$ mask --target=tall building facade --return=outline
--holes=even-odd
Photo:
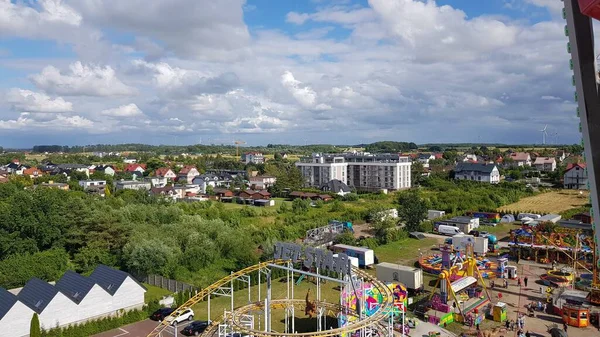
[[[411,188],[411,163],[408,157],[392,154],[351,153],[352,154],[315,154],[296,163],[305,178],[305,186],[318,188],[332,180],[339,180],[356,189],[368,191],[376,191],[384,189],[393,190]]]

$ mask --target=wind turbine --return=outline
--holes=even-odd
[[[542,145],[545,145],[546,144],[547,128],[547,123],[544,128],[542,130],[538,130],[542,133],[542,136],[543,140]]]

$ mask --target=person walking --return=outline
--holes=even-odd
[[[507,319],[505,322],[505,327],[507,331],[510,329],[510,320]]]
[[[526,276],[524,279],[524,286],[527,287],[528,279]]]
[[[519,276],[517,279],[517,284],[520,288],[521,286],[521,279]]]
[[[540,294],[544,293],[543,292],[543,288],[541,285],[539,289]]]
[[[567,324],[565,323],[563,323],[563,329],[566,333],[567,331]]]
[[[531,335],[529,331],[528,330],[525,334],[525,337],[531,337]]]

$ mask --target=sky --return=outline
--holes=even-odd
[[[547,125],[547,143],[573,144],[579,142],[578,122],[561,11],[564,4],[559,0],[193,0],[0,0],[0,147],[24,147],[40,144],[76,145],[106,143],[187,144],[231,144],[237,139],[250,145],[277,144],[356,144],[387,140],[421,143],[450,143],[467,142],[519,144],[543,142],[540,130]]]

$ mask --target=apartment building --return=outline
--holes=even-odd
[[[355,189],[370,191],[376,191],[384,189],[397,190],[411,187],[411,163],[409,158],[394,154],[348,153],[350,154],[315,154],[296,163],[305,178],[305,187],[319,187],[334,179],[338,180]]]

